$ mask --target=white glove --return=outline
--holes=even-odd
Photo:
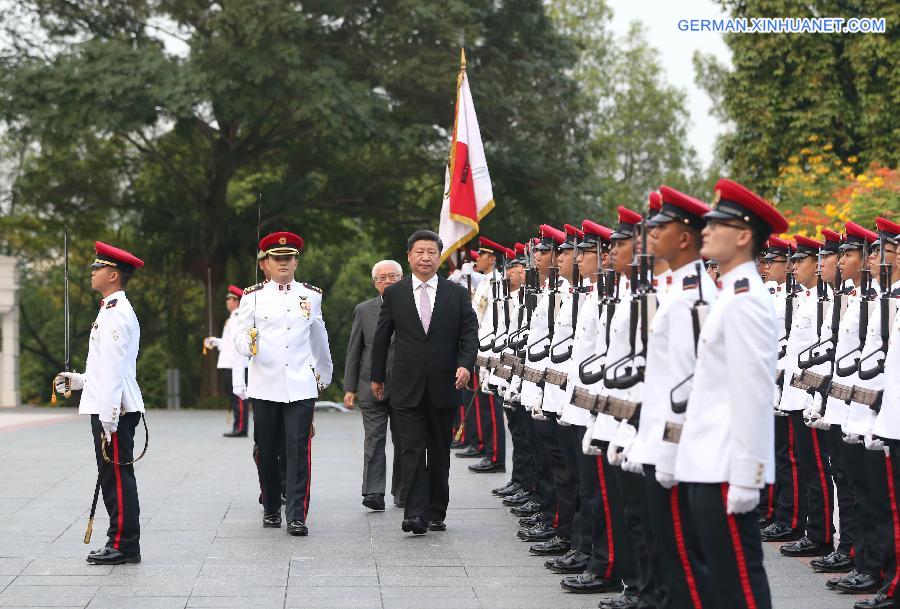
[[[543,411],[541,407],[541,401],[538,401],[536,405],[532,406],[531,411],[532,418],[535,420],[545,421],[548,420]]]
[[[657,469],[655,473],[656,480],[660,485],[666,489],[670,489],[678,484],[673,475],[660,471]]]
[[[782,396],[782,388],[776,384],[774,388],[773,401],[773,406],[775,410],[777,416],[787,416],[787,413],[779,414],[779,408]]]
[[[462,278],[467,277],[472,275],[474,271],[474,266],[472,262],[464,262],[460,268],[460,274]]]
[[[607,458],[610,464],[616,466],[622,465],[626,459],[632,443],[637,434],[636,429],[625,421],[622,421],[618,427],[615,435],[609,445],[607,454]]]
[[[109,422],[101,421],[103,432],[106,438],[107,442],[111,442],[111,435],[117,432],[117,422]]]
[[[824,413],[823,404],[822,393],[816,392],[812,397],[809,408],[809,413],[810,427],[823,430],[827,430],[830,429],[830,424],[825,422],[823,417]],[[804,410],[804,417],[805,419],[807,414]]]
[[[858,444],[862,443],[863,439],[860,435],[856,434],[848,433],[843,433],[843,442],[850,444]]]
[[[479,390],[483,392],[487,392],[489,387],[489,383],[490,371],[488,368],[481,366],[478,370],[478,376]]]
[[[729,484],[727,495],[727,514],[741,514],[746,513],[756,508],[760,501],[760,490],[755,488],[750,488]]]
[[[83,389],[85,379],[84,374],[72,372],[61,372],[54,378],[55,388],[57,393],[63,393],[68,390],[79,390]],[[68,387],[67,385],[66,380],[68,380]]]
[[[233,389],[233,394],[242,400],[247,400],[248,396],[247,395],[247,390],[246,386],[234,386]]]
[[[784,417],[788,417],[789,415],[788,411],[781,410],[776,406],[774,413],[775,416]]]
[[[882,439],[878,438],[874,438],[871,433],[864,435],[864,442],[866,449],[873,451],[884,451],[885,445]]]
[[[643,465],[627,458],[626,458],[621,466],[623,470],[632,473],[643,475]]]
[[[582,450],[585,455],[592,456],[600,455],[602,452],[600,448],[592,445],[593,435],[593,431],[592,426],[588,426],[582,440]]]
[[[495,389],[496,394],[501,397],[505,397],[509,384],[509,382],[501,378],[496,376],[492,376],[492,384]]]
[[[209,349],[215,348],[216,349],[221,350],[222,340],[221,338],[211,336],[204,339],[204,345]]]
[[[511,379],[508,387],[504,396],[504,400],[512,404],[520,403],[520,390],[522,381],[521,377],[514,375]]]

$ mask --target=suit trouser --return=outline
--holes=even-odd
[[[512,465],[511,480],[518,483],[524,488],[530,491],[535,491],[535,479],[534,472],[535,466],[529,431],[531,417],[520,404],[515,404],[513,408],[505,408],[507,423],[512,441]]]
[[[892,533],[883,565],[884,577],[884,584],[883,591],[888,597],[896,600],[900,598],[900,571],[898,571],[898,563],[900,563],[900,503],[898,499],[900,491],[900,441],[890,440],[885,442],[890,450],[890,454],[885,456],[886,479],[891,513],[891,523]]]
[[[453,422],[456,412],[456,408],[438,408],[430,402],[427,385],[420,402],[415,406],[392,406],[402,447],[401,474],[406,493],[404,518],[420,517],[427,521],[444,521],[449,500],[449,489],[450,445]]]
[[[540,437],[548,459],[549,472],[551,479],[550,483],[553,488],[556,501],[556,520],[557,536],[567,540],[572,540],[572,527],[575,510],[575,500],[576,488],[571,475],[567,470],[567,461],[560,444],[556,421],[553,413],[547,413],[548,418],[544,420],[535,419],[533,423],[536,431]]]
[[[602,462],[603,456],[585,455],[582,451],[582,439],[587,429],[581,426],[571,426],[571,441],[578,460],[578,471],[580,541],[578,549],[589,556],[587,571],[605,579],[611,579],[615,576],[616,559],[610,509],[608,484]]]
[[[106,455],[113,463],[106,462],[101,451],[103,432],[98,414],[91,415],[91,427],[103,499],[110,521],[107,533],[107,547],[115,548],[125,554],[140,554],[140,509],[135,475],[133,465],[118,465],[114,463],[128,463],[134,460],[134,442],[135,430],[141,419],[141,412],[122,414],[119,419],[117,432],[112,434],[112,439],[106,448]]]
[[[483,449],[486,457],[493,463],[506,464],[506,438],[503,423],[503,398],[492,393],[479,392],[478,400],[481,405],[480,412],[483,443]]]
[[[893,537],[892,520],[886,480],[886,464],[882,452],[867,450],[863,444],[847,444],[848,473],[855,490],[858,508],[858,535],[854,541],[855,562],[859,571],[877,577],[881,576],[882,563],[889,549],[888,543]]]
[[[667,490],[656,481],[654,465],[644,465],[645,498],[656,545],[652,550],[658,555],[661,568],[660,575],[665,596],[660,603],[661,609],[679,609],[715,607],[715,598],[708,584],[709,578],[708,569],[695,531],[692,525],[691,511],[684,485],[677,485]]]
[[[645,498],[643,475],[624,471],[618,467],[612,467],[621,492],[623,502],[625,526],[634,549],[635,562],[637,567],[636,589],[643,602],[655,608],[660,605],[662,581],[659,574],[661,568],[655,552],[655,541],[649,523],[649,515]],[[625,585],[632,587],[627,580]]]
[[[807,537],[814,542],[831,543],[833,539],[833,515],[834,511],[833,500],[834,489],[829,464],[824,430],[812,429],[804,424],[802,411],[791,411],[788,418],[793,436],[793,445],[796,449],[801,499],[805,499],[802,511],[806,516],[806,521],[800,523],[805,529]]]
[[[685,488],[687,503],[690,510],[691,526],[697,535],[702,553],[707,562],[709,576],[707,583],[719,603],[712,606],[721,609],[771,609],[770,589],[763,563],[763,553],[756,512],[752,511],[742,514],[730,515],[726,513],[728,483],[681,483]]]
[[[792,529],[799,529],[803,527],[806,521],[806,511],[805,490],[800,483],[795,438],[796,430],[794,422],[789,416],[775,416],[775,455],[776,459],[775,506],[774,521]]]
[[[844,442],[841,427],[837,425],[833,425],[824,432],[826,441],[834,486],[836,487],[839,512],[839,525],[840,537],[837,550],[849,556],[852,552],[856,539],[859,535],[859,508],[854,485],[849,474],[849,445]],[[862,556],[854,555],[856,569],[863,567]]]
[[[402,445],[396,427],[396,417],[392,414],[388,401],[359,401],[359,409],[362,415],[364,431],[364,456],[362,490],[362,495],[375,494],[384,495],[386,486],[386,461],[385,450],[388,426],[390,427],[393,450],[393,462],[391,491],[395,498],[402,497],[402,488],[400,468]]]
[[[279,457],[283,443],[286,471],[286,503],[285,514],[288,522],[295,520],[306,521],[310,498],[311,470],[311,430],[314,413],[314,399],[283,403],[254,399],[253,404],[255,435],[258,445],[258,460],[262,486],[263,504],[266,513],[281,512],[281,476],[279,464]]]

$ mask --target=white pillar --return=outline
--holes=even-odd
[[[16,266],[16,259],[8,256],[0,256],[0,334],[2,334],[2,343],[0,343],[0,407],[14,407],[20,405],[18,362],[19,348],[19,325],[18,274]]]

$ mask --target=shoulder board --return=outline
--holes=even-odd
[[[900,297],[900,286],[892,291],[892,296],[896,297]]]
[[[302,285],[307,288],[320,294],[322,294],[323,290],[311,284],[307,283],[304,282]]]
[[[694,275],[690,276],[683,277],[683,282],[682,289],[685,290],[695,289],[698,287],[700,279],[698,275]]]
[[[748,278],[744,278],[737,280],[734,284],[734,293],[739,294],[744,293],[749,291],[750,287]]]
[[[106,309],[110,309],[115,307],[117,303],[117,299],[112,299],[107,303],[105,307]]]
[[[842,294],[847,295],[852,295],[856,292],[852,285],[847,285],[849,286],[844,286],[842,290]]]
[[[261,282],[254,285],[245,288],[243,293],[246,295],[261,289],[265,286],[265,282]]]
[[[802,285],[796,284],[793,287],[793,291],[795,294],[801,292],[805,291],[805,289]]]
[[[876,297],[878,293],[876,289],[871,287],[867,290],[866,295],[868,298],[872,298]]]
[[[776,293],[776,289],[775,287],[771,287],[770,286],[769,291],[771,294],[775,294]]]

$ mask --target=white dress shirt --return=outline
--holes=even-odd
[[[433,312],[436,296],[438,283],[438,279],[437,275],[432,276],[427,282],[421,282],[414,274],[411,276],[412,280],[413,299],[420,318],[422,317],[422,312],[420,307],[421,289],[427,290],[430,307],[430,312]],[[419,288],[424,285],[426,288]]]

